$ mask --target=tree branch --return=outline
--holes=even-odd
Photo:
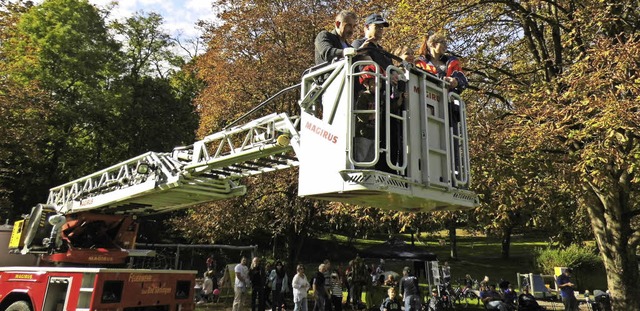
[[[500,100],[504,105],[510,109],[512,109],[513,108],[511,104],[506,98],[499,94],[494,92],[488,91],[483,91],[480,93],[487,95],[491,98],[494,98]],[[481,91],[481,89],[475,86],[469,84],[468,89],[469,89],[477,91]]]
[[[629,243],[629,248],[633,249],[633,250],[637,249],[637,248],[640,243],[640,231],[636,231],[630,236],[629,240],[628,245]]]

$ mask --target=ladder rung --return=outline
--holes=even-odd
[[[285,161],[273,159],[265,158],[263,159],[259,159],[262,161],[278,164],[282,165],[286,165],[289,164]]]
[[[229,167],[224,167],[220,169],[226,172],[224,173],[228,172],[235,173],[240,173],[243,171],[241,170]]]
[[[432,152],[440,154],[445,155],[447,154],[446,150],[440,149],[435,149],[429,148],[429,151]]]
[[[243,164],[235,164],[231,166],[233,166],[241,168],[247,170],[254,170],[257,168],[253,167],[252,167],[244,165],[245,164],[251,164],[246,162]]]
[[[428,115],[428,119],[431,120],[436,121],[443,124],[445,123],[445,120],[442,118],[430,115]]]
[[[261,160],[263,159],[258,159],[252,162],[252,164],[254,164],[258,166],[266,168],[270,168],[273,167],[273,164],[269,163],[264,163],[266,162]]]
[[[275,154],[272,156],[277,157],[293,161],[298,161],[297,157],[293,156],[291,156],[283,154]]]

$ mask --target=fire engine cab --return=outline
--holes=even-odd
[[[241,125],[233,125],[193,143],[165,153],[149,152],[51,189],[46,204],[38,204],[25,219],[15,222],[9,245],[11,253],[38,256],[40,264],[50,267],[0,267],[0,310],[194,310],[194,271],[178,271],[122,269],[129,256],[134,256],[139,217],[187,208],[196,204],[245,195],[244,177],[299,166],[299,195],[314,198],[403,211],[427,211],[472,208],[478,204],[478,196],[469,189],[470,177],[465,103],[457,94],[449,93],[446,82],[411,66],[381,68],[372,61],[355,61],[350,57],[306,72],[299,85],[300,93],[300,115],[270,114]],[[374,102],[369,108],[356,107],[362,66],[372,66],[375,70],[368,72],[375,80]],[[368,120],[372,134],[373,157],[362,160],[356,156],[359,121]],[[404,109],[391,109],[393,81],[386,73],[396,71],[405,85]]]
[[[80,311],[99,310],[194,310],[193,292],[194,278],[192,271],[125,269],[54,267],[3,267],[0,273],[0,309],[9,311],[18,310],[76,310]]]

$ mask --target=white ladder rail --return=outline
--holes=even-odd
[[[298,162],[294,152],[299,146],[299,135],[297,129],[297,118],[292,118],[284,114],[272,114],[243,125],[234,127],[208,136],[190,146],[176,148],[170,153],[162,153],[148,152],[65,184],[50,189],[47,204],[53,205],[59,213],[68,214],[102,208],[101,212],[112,213],[134,213],[147,214],[164,212],[200,203],[242,195],[246,193],[246,188],[238,183],[239,178],[297,166]],[[284,138],[279,136],[285,135],[291,140]]]
[[[217,169],[227,170],[227,174],[220,174],[220,178],[239,178],[294,166],[299,166],[296,158],[285,155],[299,147],[299,139],[295,124],[291,118],[285,114],[271,114],[243,125],[225,130],[208,136],[190,146],[175,148],[171,157],[186,162],[182,170],[191,175],[196,175],[204,173],[215,173]],[[292,143],[284,144],[278,141],[280,135],[287,135]],[[274,164],[268,165],[256,161],[262,159]],[[209,150],[216,150],[210,154]],[[255,169],[249,168],[254,165]]]

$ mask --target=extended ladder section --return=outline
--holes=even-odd
[[[425,72],[411,67],[407,70],[395,67],[381,68],[371,61],[354,62],[349,58],[314,70],[304,75],[301,82],[300,117],[291,117],[285,114],[271,114],[208,136],[188,146],[178,147],[168,153],[149,152],[50,190],[47,204],[61,214],[71,214],[94,211],[104,214],[144,215],[166,212],[202,203],[244,195],[247,189],[240,182],[243,177],[299,166],[299,195],[327,200],[358,204],[396,210],[423,211],[475,207],[478,202],[477,195],[468,189],[470,178],[465,108],[464,102],[458,95],[448,93],[445,82]],[[365,77],[374,82],[366,91],[361,82]],[[375,72],[362,72],[360,68],[372,64]]]
[[[476,207],[478,203],[478,196],[469,189],[470,174],[465,105],[459,95],[448,92],[448,86],[443,80],[407,64],[405,69],[395,67],[381,68],[372,61],[356,61],[346,59],[307,73],[303,78],[301,95],[300,162],[299,194],[325,200],[345,202],[394,210],[418,211],[446,210]],[[365,66],[376,70],[361,71]]]
[[[190,206],[200,203],[240,196],[246,194],[246,187],[238,183],[239,178],[287,168],[298,165],[291,142],[295,146],[299,139],[294,123],[295,119],[283,114],[273,114],[255,120],[246,124],[227,129],[204,138],[189,146],[177,147],[170,153],[162,153],[148,152],[92,174],[57,187],[50,189],[47,204],[54,206],[59,213],[75,213],[100,209],[99,213],[141,215],[165,212]]]

